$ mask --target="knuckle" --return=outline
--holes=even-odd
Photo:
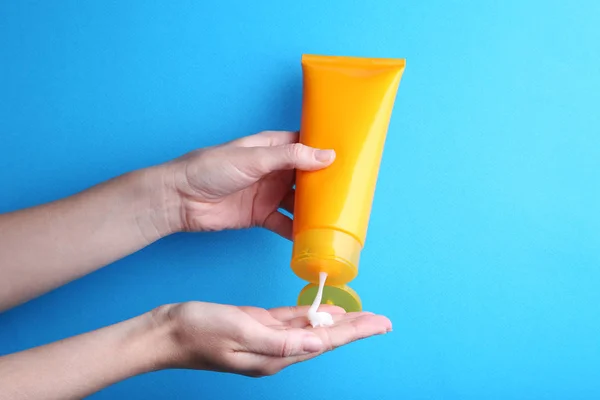
[[[290,145],[294,156],[299,157],[303,154],[305,150],[305,146],[303,144],[299,143],[294,143]]]
[[[301,159],[305,152],[305,146],[299,143],[294,143],[287,146],[289,160],[294,164],[300,159]]]
[[[326,351],[331,351],[335,349],[336,347],[332,339],[330,331],[327,329],[322,330],[325,332],[325,338],[322,338]]]
[[[289,340],[285,339],[280,345],[280,347],[278,353],[280,356],[280,357],[284,358],[290,356],[292,353],[291,344],[290,346]]]
[[[297,307],[293,306],[287,306],[287,311],[290,316],[294,316],[296,313]]]
[[[273,146],[277,132],[272,130],[268,130],[260,133],[258,134],[265,138],[264,146]]]
[[[244,329],[238,326],[235,326],[229,333],[232,339],[237,343],[242,344],[246,344],[250,342],[250,336],[248,332]]]
[[[295,346],[293,341],[288,331],[283,331],[282,336],[277,338],[272,344],[273,348],[273,354],[277,355],[281,358],[285,358],[290,356],[295,353]]]
[[[254,134],[237,139],[234,142],[235,145],[242,147],[247,147],[262,146],[268,141],[265,137],[265,131],[261,132],[255,133]]]

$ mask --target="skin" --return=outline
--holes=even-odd
[[[0,311],[8,309],[98,269],[175,232],[190,231],[214,231],[261,226],[291,240],[292,220],[280,212],[281,208],[293,213],[294,170],[317,170],[329,166],[335,159],[334,151],[314,149],[298,144],[297,133],[268,131],[219,146],[198,150],[168,163],[132,172],[103,183],[71,197],[36,207],[0,215]],[[354,341],[391,331],[391,322],[386,317],[369,313],[346,313],[340,308],[325,305],[322,310],[333,314],[335,323],[332,327],[312,329],[308,324],[306,307],[287,307],[268,310],[254,307],[240,307],[198,302],[165,305],[121,323],[43,346],[0,357],[0,399],[79,399],[124,379],[148,372],[174,368],[220,371],[256,377],[271,375],[293,364],[304,361]]]

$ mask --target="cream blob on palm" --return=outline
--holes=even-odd
[[[321,272],[319,275],[319,286],[317,294],[307,314],[309,321],[313,328],[318,327],[324,327],[333,325],[333,319],[331,314],[326,312],[318,312],[318,308],[322,300],[324,286],[327,278],[327,273]]]

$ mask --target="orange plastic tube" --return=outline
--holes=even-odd
[[[317,172],[297,172],[294,218],[294,243],[291,267],[299,277],[314,284],[319,283],[319,272],[328,272],[327,285],[343,285],[355,278],[358,273],[360,254],[364,246],[379,169],[390,118],[399,84],[405,67],[405,59],[389,59],[304,55],[302,61],[304,84],[300,143],[317,148],[336,150],[336,159],[332,166]]]

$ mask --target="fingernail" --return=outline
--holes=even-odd
[[[322,162],[328,162],[332,160],[336,153],[332,150],[316,150],[315,153],[315,157],[317,161]]]
[[[317,352],[321,350],[323,346],[321,339],[316,336],[312,335],[305,337],[303,343],[303,350],[307,353],[313,353]]]

